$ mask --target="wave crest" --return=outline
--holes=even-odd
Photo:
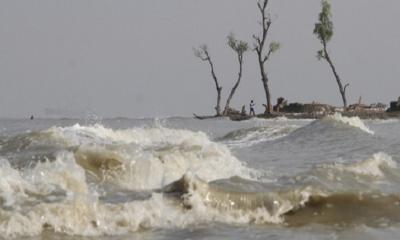
[[[326,116],[323,120],[324,121],[330,121],[337,122],[360,129],[361,130],[372,135],[375,133],[367,127],[362,120],[358,117],[347,117],[343,116],[339,113],[334,113],[336,114]]]
[[[256,127],[245,129],[241,129],[233,131],[216,140],[221,141],[229,146],[234,147],[248,147],[256,144],[262,142],[275,140],[285,136],[297,128],[297,126],[291,125],[287,126],[268,126]]]
[[[120,130],[114,130],[98,124],[90,126],[82,126],[78,124],[70,127],[55,127],[36,133],[34,138],[30,134],[22,139],[28,138],[30,142],[26,144],[26,151],[36,151],[46,145],[46,154],[41,160],[49,159],[49,148],[53,149],[55,157],[59,151],[73,152],[73,157],[70,161],[75,161],[88,172],[95,176],[101,181],[108,181],[128,189],[149,189],[160,188],[169,183],[178,179],[188,171],[193,171],[203,179],[210,181],[221,178],[225,178],[237,175],[246,178],[251,178],[257,175],[256,171],[248,168],[235,158],[226,146],[211,141],[205,133],[186,130],[171,129],[160,126],[148,128],[136,128]]]
[[[336,165],[336,168],[343,171],[347,171],[355,174],[368,176],[379,177],[385,177],[385,172],[384,174],[385,169],[392,169],[397,168],[397,164],[394,160],[393,162],[393,158],[385,153],[381,152],[375,154],[370,158],[366,160],[353,164],[347,166],[343,165]]]

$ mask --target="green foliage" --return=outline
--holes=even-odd
[[[314,30],[313,32],[323,44],[325,44],[330,41],[333,35],[333,23],[331,20],[331,15],[332,17],[331,10],[331,6],[328,0],[322,0],[321,5],[322,3],[322,9],[319,15],[319,19],[317,23],[316,22]]]
[[[273,53],[280,49],[281,45],[279,42],[271,42],[269,46],[270,52]]]
[[[202,44],[201,46],[200,44],[200,49],[204,52],[208,52],[208,46],[206,44]]]
[[[193,52],[195,56],[200,58],[202,54],[200,50],[195,48],[192,48]]]
[[[209,59],[208,52],[208,46],[205,44],[201,44],[199,48],[193,48],[193,51],[194,55],[204,61],[208,60]]]
[[[248,43],[244,41],[238,40],[236,39],[234,34],[232,33],[230,33],[227,38],[228,38],[228,43],[229,47],[230,47],[239,54],[243,54],[244,52],[248,51],[249,47],[248,48]]]
[[[320,60],[325,58],[325,54],[324,54],[323,50],[319,50],[317,53],[317,59]]]

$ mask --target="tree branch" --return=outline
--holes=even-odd
[[[255,40],[254,47],[254,51],[257,53],[261,76],[261,80],[263,84],[265,93],[266,95],[267,105],[265,105],[266,109],[266,113],[271,113],[272,111],[271,97],[269,88],[268,83],[268,78],[265,64],[266,62],[274,51],[270,48],[266,54],[265,53],[266,50],[265,47],[267,41],[267,37],[272,23],[271,19],[267,12],[267,8],[268,6],[269,0],[257,0],[257,6],[260,12],[261,18],[261,22],[262,32],[257,35],[253,35],[253,39]]]
[[[349,88],[350,84],[348,82],[346,85],[345,83],[344,90],[344,94],[346,91],[348,86]]]
[[[193,51],[194,55],[203,61],[209,61],[210,59],[207,49],[208,48],[204,45],[198,48],[199,49],[193,48]]]
[[[264,57],[263,62],[264,64],[267,60],[268,62],[268,60],[270,57],[272,53],[272,49],[270,49],[265,57]]]
[[[267,7],[269,0],[264,0],[262,6],[259,0],[257,3],[257,5],[259,9],[261,12],[265,12],[265,10]]]
[[[261,41],[259,37],[255,35],[252,36],[253,38],[256,42],[259,47],[261,45]]]
[[[258,1],[257,5],[260,11],[262,12],[263,11],[263,7],[261,5],[259,1]]]

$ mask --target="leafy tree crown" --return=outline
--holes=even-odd
[[[281,45],[279,42],[271,42],[269,48],[271,52],[272,53],[273,53],[280,49]]]
[[[321,5],[322,3],[322,9],[319,15],[319,18],[317,23],[315,24],[314,33],[323,44],[325,44],[330,41],[333,35],[333,23],[331,20],[331,15],[332,17],[331,10],[331,6],[328,0],[322,0]]]
[[[234,34],[232,33],[230,33],[227,38],[228,38],[228,45],[235,51],[240,54],[242,54],[247,51],[248,51],[248,43],[244,41],[238,40],[236,38]]]

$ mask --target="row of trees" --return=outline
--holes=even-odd
[[[272,41],[268,43],[267,38],[272,24],[272,20],[269,14],[269,4],[270,0],[258,0],[257,5],[261,19],[260,23],[261,29],[260,33],[252,36],[253,40],[253,47],[252,49],[256,54],[258,62],[261,78],[266,99],[265,109],[265,114],[271,114],[273,109],[271,98],[271,93],[267,68],[267,64],[273,53],[277,51],[280,47],[280,43]],[[215,72],[214,64],[209,52],[208,46],[205,43],[193,51],[196,57],[209,64],[211,70],[211,74],[214,81],[217,93],[216,116],[228,115],[230,107],[230,103],[241,81],[243,69],[243,57],[246,52],[249,51],[249,44],[244,41],[236,39],[233,33],[230,33],[227,38],[228,39],[227,44],[236,54],[239,65],[238,77],[229,94],[223,111],[221,113],[221,103],[222,87],[219,82]],[[342,97],[344,110],[348,109],[347,108],[346,90],[349,84],[343,86],[342,82],[330,57],[327,46],[333,35],[333,23],[331,20],[331,7],[328,0],[322,0],[322,9],[319,15],[318,22],[315,24],[314,33],[320,41],[322,45],[322,49],[317,53],[317,57],[320,61],[323,59],[327,61],[333,73],[339,87],[339,90]]]

